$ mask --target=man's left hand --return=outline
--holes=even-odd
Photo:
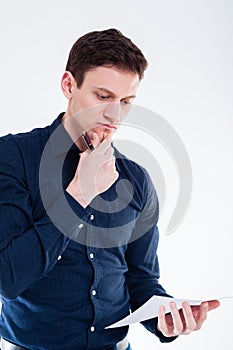
[[[221,303],[217,300],[212,300],[203,302],[199,305],[192,306],[187,302],[182,302],[182,309],[178,310],[175,302],[171,301],[169,305],[170,305],[171,312],[166,314],[166,310],[163,305],[159,307],[157,329],[162,332],[164,336],[169,337],[181,335],[185,335],[197,330],[201,329],[202,326],[207,317],[208,311],[218,308]]]

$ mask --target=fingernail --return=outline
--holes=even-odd
[[[165,312],[166,310],[164,306],[165,305],[160,305],[159,310],[160,308],[160,312]]]
[[[188,303],[186,302],[182,302],[182,307],[187,308],[188,307]]]

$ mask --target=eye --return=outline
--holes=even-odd
[[[120,102],[123,103],[121,104],[127,105],[131,104],[131,101],[127,100],[124,100]]]
[[[97,96],[101,101],[105,101],[111,98],[110,97],[110,96],[99,94],[97,94]]]

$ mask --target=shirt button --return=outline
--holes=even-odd
[[[92,290],[92,295],[95,296],[97,292],[95,291],[97,290]]]
[[[90,220],[94,220],[94,216],[93,213],[90,217]]]
[[[90,258],[93,259],[94,258],[94,254],[92,253],[90,253]]]
[[[94,332],[95,331],[95,327],[93,326],[90,328],[91,332]]]
[[[61,260],[62,256],[60,254],[57,258],[57,260]]]
[[[83,228],[84,225],[81,223],[81,225],[80,223],[78,227],[81,228],[79,229]]]

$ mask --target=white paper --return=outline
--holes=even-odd
[[[166,308],[166,312],[170,312],[169,302],[174,301],[176,304],[178,309],[182,308],[182,303],[185,301],[189,303],[191,305],[200,305],[203,300],[205,299],[199,300],[180,299],[174,298],[154,295],[144,304],[138,309],[126,317],[119,321],[105,328],[116,328],[143,321],[153,318],[157,316],[160,305],[164,305]],[[224,297],[220,298],[217,298],[218,300],[223,299],[232,299],[233,297]]]

